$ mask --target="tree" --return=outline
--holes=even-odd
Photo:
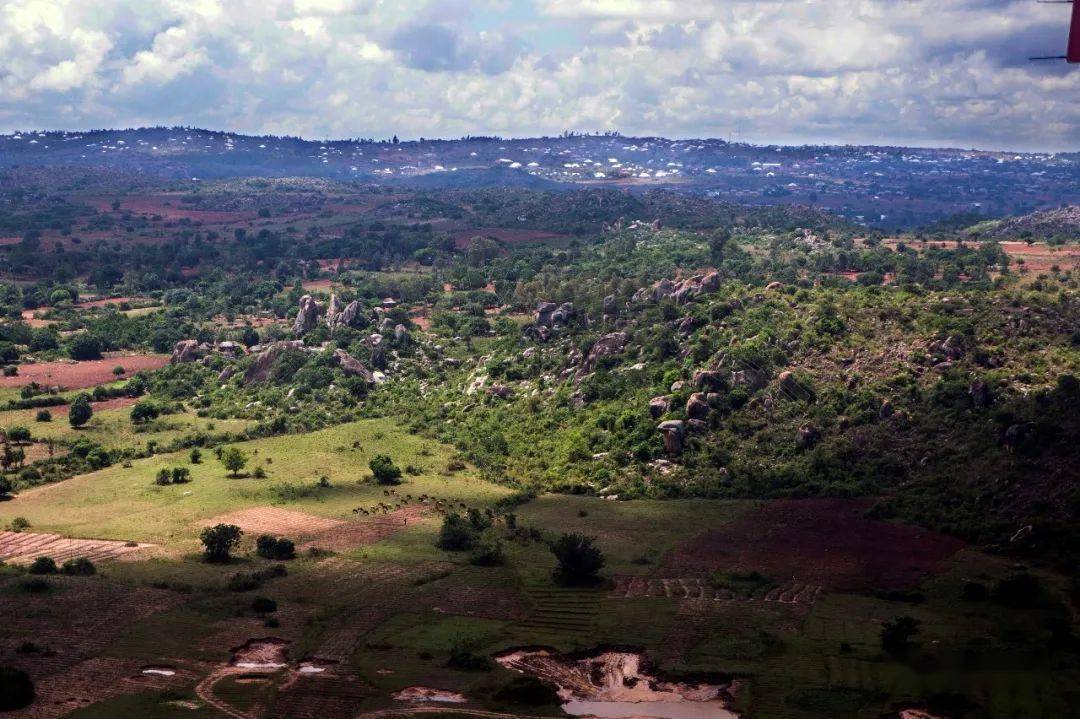
[[[396,485],[401,483],[400,479],[402,475],[401,470],[395,465],[390,457],[386,455],[377,455],[368,463],[370,468],[376,481],[381,485]]]
[[[92,562],[86,557],[80,557],[66,560],[61,567],[61,572],[66,575],[79,576],[89,576],[96,573],[96,568]]]
[[[34,685],[26,672],[18,669],[7,667],[0,667],[0,711],[14,711],[28,706],[34,701],[35,695]]]
[[[726,247],[731,238],[731,234],[729,229],[725,227],[721,227],[714,231],[710,238],[709,243],[710,260],[714,265],[719,266],[723,259]]]
[[[12,483],[7,477],[0,475],[0,500],[5,500],[9,498],[9,496],[13,489]]]
[[[293,542],[286,538],[277,538],[271,535],[260,535],[256,541],[256,551],[258,555],[264,558],[276,560],[286,560],[295,558],[295,546]]]
[[[183,484],[191,481],[191,473],[189,469],[185,467],[174,467],[171,472],[171,480],[173,484]]]
[[[72,403],[69,409],[69,422],[72,427],[76,428],[84,426],[93,416],[93,410],[90,401],[89,395],[81,392]]]
[[[204,529],[200,536],[200,540],[204,546],[204,554],[206,561],[219,563],[228,562],[231,558],[231,553],[238,545],[243,534],[242,530],[237,525],[223,524],[218,525]]]
[[[258,614],[263,615],[276,612],[277,610],[277,604],[275,600],[257,595],[252,602],[252,610]]]
[[[75,335],[70,341],[68,347],[68,353],[71,358],[80,361],[101,359],[102,355],[102,347],[101,342],[97,337],[86,332],[82,332]]]
[[[595,538],[575,533],[565,533],[551,545],[551,550],[558,563],[553,576],[561,584],[581,586],[595,584],[599,580],[598,573],[606,562],[601,551],[595,544]]]
[[[246,466],[248,459],[247,455],[239,447],[227,447],[222,452],[220,456],[220,460],[222,464],[231,475],[235,477],[238,476],[239,471]]]
[[[132,407],[130,414],[131,421],[136,424],[142,424],[157,418],[161,413],[160,407],[154,402],[147,400],[141,400]]]
[[[192,448],[189,456],[191,464],[201,464],[202,455],[201,451],[197,448]]]

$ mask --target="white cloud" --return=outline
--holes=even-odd
[[[1017,0],[914,0],[910,2],[755,0],[520,0],[104,0],[0,0],[0,129],[56,125],[63,110],[64,124],[77,127],[172,123],[316,136],[455,136],[467,133],[529,134],[598,129],[678,136],[727,135],[738,126],[744,139],[763,141],[885,142],[1076,149],[1080,136],[1080,72],[1052,63],[1028,64],[1027,55],[1060,53],[1068,15],[1060,7]]]

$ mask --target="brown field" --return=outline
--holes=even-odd
[[[118,558],[136,551],[154,546],[149,544],[128,543],[114,540],[70,539],[55,534],[0,531],[0,560],[17,564],[28,564],[38,557],[44,556],[51,557],[59,564],[69,559],[84,557],[95,562]]]
[[[61,361],[18,365],[19,374],[14,377],[0,377],[0,387],[21,387],[34,382],[44,386],[56,386],[66,389],[83,389],[114,381],[113,368],[123,366],[129,376],[139,371],[157,369],[165,365],[170,357],[166,355],[146,355],[116,354],[107,356],[100,360],[75,361]]]
[[[864,517],[872,501],[835,499],[770,500],[727,525],[701,534],[670,552],[663,561],[662,576],[683,577],[714,572],[760,572],[775,581],[819,585],[828,590],[858,591],[875,588],[898,589],[913,587],[965,544],[960,540],[923,529]]]
[[[336,528],[346,523],[342,521],[276,507],[255,507],[218,516],[205,521],[206,527],[218,524],[232,524],[240,527],[246,533],[254,535],[261,534],[270,534],[292,536],[307,536],[316,535]]]
[[[381,541],[419,521],[428,508],[421,505],[414,505],[382,515],[363,518],[343,523],[326,531],[321,532],[302,543],[298,544],[298,549],[305,549],[315,547],[337,551],[345,551]]]
[[[29,708],[9,714],[17,719],[51,719],[64,716],[81,707],[118,695],[190,682],[192,673],[179,671],[172,677],[142,676],[139,662],[100,657],[102,650],[128,626],[155,613],[173,608],[181,602],[181,595],[168,591],[110,583],[99,577],[73,577],[55,576],[46,579],[54,588],[48,593],[34,596],[33,611],[27,611],[27,594],[9,591],[0,593],[0,642],[7,664],[28,672],[34,681],[38,699]],[[11,650],[25,642],[33,642],[41,651],[31,653],[18,653]]]
[[[540,243],[563,240],[569,236],[563,234],[547,231],[510,228],[474,228],[476,229],[461,230],[454,233],[455,245],[460,249],[466,248],[470,240],[475,237],[491,237],[501,242],[512,245],[517,244]]]

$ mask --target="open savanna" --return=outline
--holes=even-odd
[[[373,506],[381,501],[395,503],[381,487],[370,481],[369,461],[377,454],[387,454],[401,467],[412,466],[418,474],[408,476],[400,494],[425,494],[472,504],[486,504],[509,491],[476,479],[471,470],[446,472],[452,449],[409,434],[387,421],[373,420],[347,424],[308,434],[267,438],[237,444],[250,458],[240,477],[230,477],[211,452],[204,450],[201,464],[191,464],[188,451],[157,455],[21,493],[15,500],[0,505],[0,525],[19,515],[27,518],[35,529],[70,535],[154,542],[192,552],[197,547],[200,524],[235,511],[262,506],[285,506],[294,511],[343,520],[354,518],[353,508]],[[191,469],[191,483],[158,487],[153,480],[160,469],[182,466]],[[260,466],[267,476],[257,480],[252,474]],[[318,486],[321,477],[326,477],[330,486]]]
[[[57,443],[69,443],[84,439],[92,441],[110,450],[143,449],[150,443],[165,445],[179,437],[200,432],[211,434],[243,431],[251,422],[232,418],[227,420],[199,418],[193,410],[164,416],[144,424],[133,424],[130,418],[131,406],[136,400],[129,398],[119,398],[91,404],[95,413],[87,425],[74,429],[67,420],[68,405],[46,408],[52,416],[51,421],[43,422],[36,421],[39,409],[0,411],[0,428],[24,426],[31,430],[32,439],[39,441],[52,440]]]

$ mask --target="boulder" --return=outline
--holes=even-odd
[[[603,315],[613,317],[618,314],[618,307],[615,295],[608,295],[603,298]]]
[[[359,377],[370,384],[374,382],[373,376],[370,370],[366,367],[358,360],[343,349],[338,348],[333,352],[333,357],[337,364],[347,376],[352,376]]]
[[[490,396],[502,399],[508,399],[512,397],[513,393],[512,389],[506,385],[494,384],[486,388],[486,393]]]
[[[688,431],[696,433],[702,433],[706,431],[708,426],[704,420],[696,419],[691,419],[687,421]]]
[[[686,405],[686,414],[688,418],[703,420],[707,418],[710,410],[710,408],[704,393],[697,392],[692,394],[689,398]]]
[[[253,362],[246,371],[243,380],[244,384],[266,381],[269,377],[269,372],[275,360],[288,349],[303,349],[303,342],[299,340],[292,340],[288,341],[278,341],[269,345],[255,357]]]
[[[223,383],[229,380],[235,375],[236,369],[234,365],[227,365],[219,374],[216,380],[220,383]]]
[[[295,336],[301,336],[314,328],[317,324],[320,317],[323,313],[324,309],[323,305],[309,295],[304,295],[299,302],[299,309],[292,328]]]
[[[665,452],[672,455],[681,453],[683,446],[683,439],[685,435],[685,425],[683,421],[679,420],[669,420],[658,424],[657,431],[662,432]]]
[[[579,374],[583,374],[593,371],[602,357],[616,355],[623,351],[629,339],[629,335],[624,332],[615,332],[600,337],[593,345],[584,359]]]
[[[395,342],[400,345],[408,344],[411,339],[411,335],[410,334],[403,324],[397,324],[394,328],[394,332]]]
[[[667,396],[658,396],[650,399],[648,407],[650,415],[655,419],[656,419],[670,411],[671,403],[671,398]]]
[[[780,373],[778,377],[778,384],[781,392],[794,398],[799,389],[799,384],[793,372],[789,370],[785,370]]]
[[[219,352],[234,358],[245,354],[245,349],[243,345],[233,341],[223,341],[217,344],[216,349]]]
[[[328,326],[335,327],[338,315],[343,311],[344,307],[336,294],[331,294],[329,302],[326,308],[325,316],[325,320]]]
[[[176,364],[192,362],[199,358],[199,344],[197,340],[193,339],[185,339],[176,343],[170,359],[170,364]]]
[[[692,379],[692,383],[695,389],[710,392],[715,392],[727,390],[727,380],[721,372],[713,370],[699,370],[694,373]]]
[[[895,413],[895,409],[890,400],[888,399],[884,399],[879,409],[878,415],[880,419],[886,419],[890,417]]]

